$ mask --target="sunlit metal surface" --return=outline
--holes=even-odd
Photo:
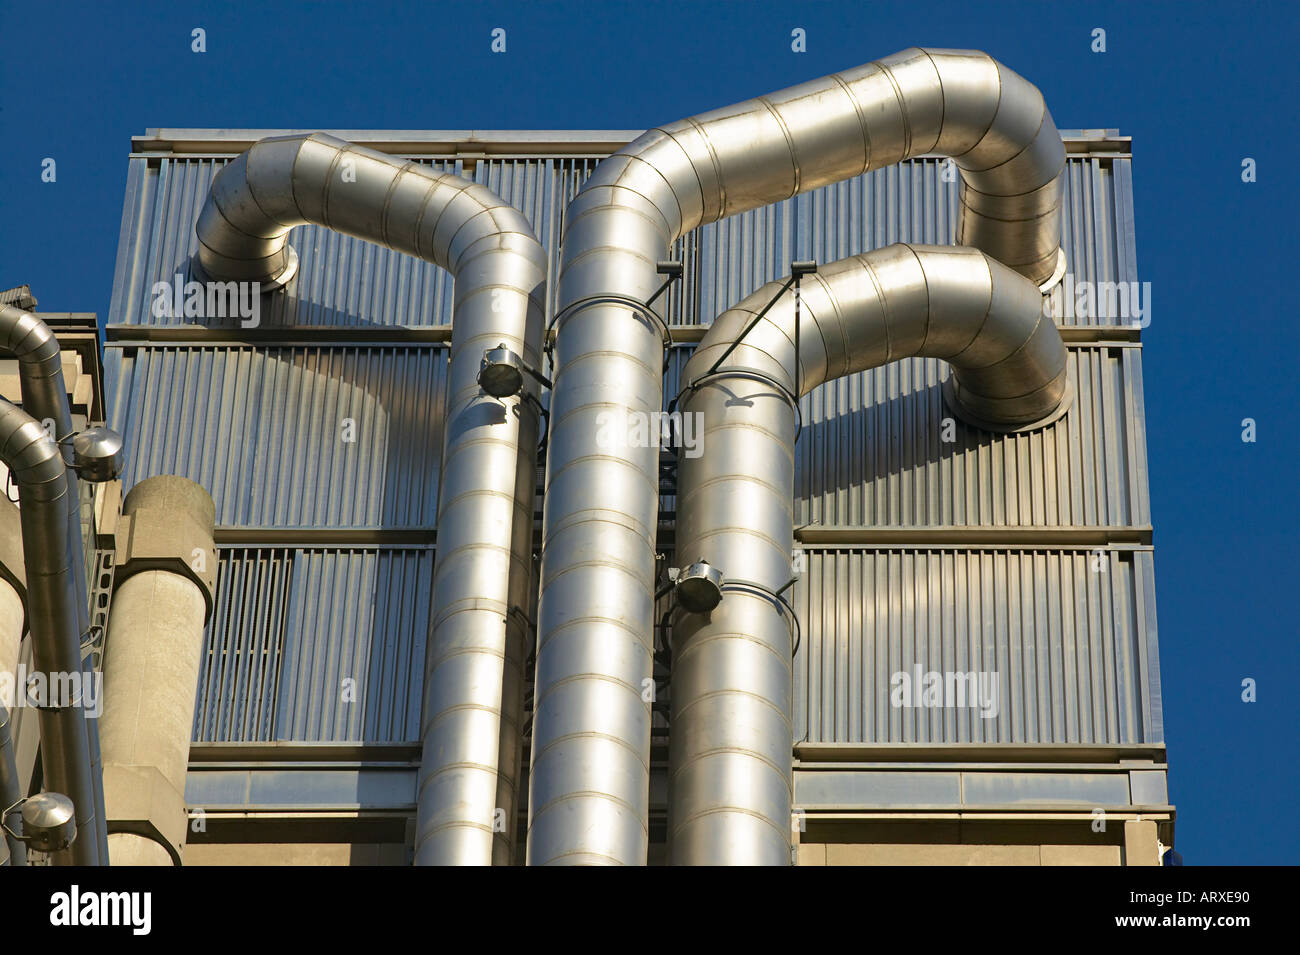
[[[670,777],[670,853],[675,864],[788,864],[790,856],[793,642],[786,614],[774,597],[792,577],[795,399],[828,380],[918,355],[943,359],[953,366],[958,415],[970,408],[1005,425],[1029,425],[1058,416],[1068,396],[1066,351],[1053,321],[1044,315],[1036,284],[982,253],[968,249],[897,245],[821,267],[803,282],[796,323],[795,295],[776,283],[764,287],[716,319],[685,369],[680,408],[700,419],[705,455],[681,457],[678,464],[677,543],[681,552],[697,554],[768,591],[734,593],[709,616],[679,612],[674,616]]]
[[[179,321],[151,315],[149,291],[196,251],[193,223],[215,170],[227,162],[227,131],[205,131],[210,147],[185,143],[130,158],[123,243],[109,324],[137,326],[110,331],[105,356],[112,424],[129,433],[127,484],[156,473],[184,473],[211,489],[226,530],[266,528],[260,539],[221,551],[221,592],[231,601],[209,634],[210,661],[196,726],[196,739],[414,740],[418,734],[420,666],[427,623],[446,350],[413,338],[451,320],[451,278],[438,266],[310,224],[292,230],[302,263],[291,289],[264,302],[263,325],[278,331],[275,343],[233,345],[188,330],[172,344],[128,340]],[[1070,414],[1041,430],[1008,438],[956,423],[956,441],[935,451],[949,411],[941,393],[949,368],[937,359],[912,358],[829,382],[805,396],[796,464],[795,522],[837,528],[851,544],[802,544],[808,568],[788,594],[802,618],[805,641],[795,660],[795,732],[800,739],[905,743],[1035,740],[1048,744],[1161,738],[1140,344],[1103,329],[1121,321],[1105,309],[1094,315],[1064,314],[1059,323],[1102,338],[1067,342],[1075,402]],[[828,262],[900,241],[946,244],[955,242],[961,182],[942,158],[917,158],[699,228],[681,238],[672,255],[686,262],[686,275],[661,300],[673,325],[706,322],[806,257]],[[1062,242],[1075,282],[1132,282],[1138,275],[1133,244],[1132,169],[1127,140],[1112,130],[1068,131]],[[596,164],[558,133],[562,145],[465,160],[446,156],[445,133],[424,133],[402,149],[437,171],[464,171],[522,210],[558,264],[558,228],[563,208]],[[1014,663],[1007,705],[994,721],[888,708],[888,678],[898,661],[957,660],[973,650]],[[303,545],[335,527],[363,527],[377,534],[372,544]],[[1005,529],[1028,547],[968,543],[963,526]],[[886,527],[907,542],[923,532],[942,544],[872,543],[864,527]],[[1097,543],[1052,544],[1061,524],[1095,533]],[[674,396],[690,338],[675,348],[664,388]],[[356,445],[326,439],[348,415],[359,422]],[[365,704],[339,701],[342,677],[356,676]],[[381,534],[426,535],[423,545],[386,543]],[[398,325],[415,331],[400,344],[381,340]],[[669,534],[675,499],[666,493],[660,506]],[[286,801],[304,775],[283,773]],[[966,607],[971,623],[952,619],[950,607]],[[1142,533],[1148,544],[1105,544]],[[1099,546],[1111,572],[1094,572]],[[242,803],[246,787],[222,802]]]
[[[519,398],[505,404],[484,394],[476,378],[484,350],[501,342],[534,367],[540,364],[546,257],[525,217],[483,186],[321,134],[264,139],[234,160],[217,175],[196,227],[202,271],[219,278],[261,282],[274,289],[290,282],[300,264],[286,240],[292,226],[310,221],[423,258],[448,270],[456,279],[441,488],[443,521],[434,577],[436,615],[428,648],[422,738],[425,744],[416,845],[416,862],[483,864],[509,860],[512,830],[497,831],[497,812],[512,816],[517,785],[525,634],[514,609],[526,604],[531,573],[532,519],[538,423],[535,402]]]
[[[59,853],[75,843],[78,835],[78,828],[73,804],[69,798],[58,792],[47,791],[33,795],[24,802],[21,811],[23,834],[32,850],[47,853]]]
[[[646,797],[650,746],[654,561],[657,512],[658,447],[592,449],[606,415],[649,415],[661,409],[662,339],[660,325],[627,305],[645,301],[659,284],[654,266],[681,235],[699,226],[933,151],[954,158],[963,180],[957,241],[985,251],[1038,284],[1053,274],[1060,242],[1060,190],[1066,151],[1036,87],[981,52],[910,49],[884,60],[651,130],[602,163],[567,209],[563,244],[544,514],[528,851],[528,862],[644,864],[648,842]]]
[[[40,422],[56,441],[72,436],[73,425],[62,366],[61,349],[51,329],[34,314],[6,305],[0,307],[0,352],[11,354],[18,358],[21,393],[25,410]],[[88,589],[84,561],[84,543],[79,506],[78,472],[69,468],[65,474],[69,500],[75,503],[67,509],[67,534],[70,565],[69,598],[76,616],[77,633],[84,634],[89,627]],[[89,773],[94,799],[94,814],[80,825],[82,842],[93,845],[96,857],[104,857],[107,849],[106,834],[99,823],[104,817],[102,774],[97,725],[92,721],[87,726],[87,769],[69,771]],[[120,467],[120,449],[106,464],[106,468]],[[42,550],[50,545],[45,540],[35,540],[29,545]],[[81,760],[80,755],[69,752],[63,758]],[[85,664],[88,672],[93,668],[88,659]]]
[[[102,482],[116,479],[121,473],[124,459],[123,442],[121,435],[111,429],[103,427],[92,427],[76,434],[72,440],[73,450],[72,469],[81,477],[91,482]]]
[[[0,400],[0,458],[18,485],[26,576],[29,624],[36,671],[46,674],[51,689],[60,675],[59,698],[48,700],[39,712],[45,788],[65,794],[75,805],[77,829],[83,834],[69,850],[54,854],[56,864],[96,865],[100,860],[96,798],[96,770],[89,738],[90,730],[81,683],[68,678],[83,673],[80,630],[71,572],[73,557],[68,531],[68,511],[71,507],[66,466],[59,449],[40,422],[8,402]]]

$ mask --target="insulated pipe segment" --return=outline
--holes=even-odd
[[[1058,257],[1064,146],[1037,88],[980,52],[911,49],[885,59],[648,131],[602,163],[568,207],[563,240],[545,503],[528,846],[528,863],[645,864],[648,846],[648,804],[658,447],[601,446],[595,436],[631,415],[655,415],[662,407],[662,342],[659,325],[618,300],[646,301],[658,285],[655,263],[666,258],[673,241],[693,228],[923,154],[952,156],[962,176],[958,241],[980,249],[1037,283],[1050,279]],[[1007,396],[988,392],[976,374],[963,401],[998,404]]]
[[[511,620],[511,610],[527,593],[530,570],[538,420],[535,382],[527,378],[521,396],[493,399],[482,392],[476,379],[483,353],[503,343],[533,368],[540,367],[546,256],[523,215],[482,185],[319,134],[265,139],[231,162],[216,178],[197,225],[200,269],[215,278],[254,281],[273,289],[291,280],[298,262],[286,239],[292,226],[314,223],[430,261],[453,273],[455,292],[434,578],[434,618],[426,656],[415,858],[418,864],[488,864],[510,858],[515,807],[511,801],[517,789],[519,731],[525,634]]]
[[[54,864],[96,865],[101,862],[89,735],[90,729],[79,679],[83,672],[79,622],[71,577],[73,562],[68,530],[68,510],[72,505],[68,487],[67,468],[60,451],[39,421],[6,401],[0,400],[0,457],[18,485],[30,629],[35,670],[44,675],[51,695],[39,713],[44,789],[64,794],[73,802],[78,834],[71,847],[53,854]]]
[[[680,407],[701,419],[703,456],[679,460],[676,533],[679,553],[700,555],[730,578],[746,579],[775,594],[792,576],[795,415],[786,391],[805,394],[827,381],[910,357],[940,357],[951,365],[960,417],[970,409],[1007,427],[1030,427],[1055,419],[1069,401],[1065,348],[1034,283],[981,252],[965,248],[895,245],[822,267],[802,282],[798,376],[795,372],[794,296],[787,294],[736,344],[737,337],[782,288],[771,282],[716,319],[686,367]],[[729,592],[711,614],[693,614],[678,608],[673,617],[669,837],[674,864],[789,864],[791,844],[791,628],[782,607],[760,592]],[[712,375],[704,375],[724,353],[727,359]]]

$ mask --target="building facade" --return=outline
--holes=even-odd
[[[794,770],[796,861],[800,864],[1154,864],[1174,838],[1162,722],[1143,404],[1140,287],[1135,257],[1131,142],[1113,130],[1063,131],[1068,156],[1062,232],[1067,277],[1047,298],[1067,346],[1074,403],[1064,418],[1029,434],[993,435],[952,419],[941,394],[948,367],[933,359],[912,359],[829,383],[802,400],[796,472]],[[197,247],[195,224],[217,170],[271,130],[158,130],[133,140],[104,360],[106,420],[126,437],[125,489],[155,474],[184,475],[208,489],[216,505],[217,580],[200,676],[186,795],[192,818],[185,863],[407,863],[411,859],[425,643],[429,627],[452,290],[450,277],[434,265],[312,225],[292,231],[300,268],[289,286],[256,302],[255,313],[196,319],[175,308]],[[953,243],[959,178],[948,160],[924,156],[694,230],[677,244],[684,275],[666,294],[673,344],[663,392],[675,396],[684,362],[714,317],[802,259],[824,263],[898,242]],[[522,211],[549,253],[555,278],[564,208],[599,161],[638,132],[347,131],[333,135],[481,182]],[[664,859],[667,715],[658,717],[651,767],[651,863]],[[673,566],[673,480],[661,484],[660,549]],[[92,598],[106,608],[112,582],[101,574]],[[96,566],[113,566],[107,546]]]

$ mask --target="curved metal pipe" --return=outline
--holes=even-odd
[[[522,680],[505,670],[522,665],[524,632],[509,622],[526,591],[530,575],[538,419],[535,383],[526,379],[521,396],[495,400],[481,390],[476,379],[483,353],[503,342],[533,368],[540,367],[546,256],[523,215],[482,185],[319,134],[264,139],[225,167],[215,180],[197,224],[200,266],[208,275],[280,285],[291,279],[297,260],[286,240],[291,227],[311,222],[430,261],[453,273],[455,292],[434,578],[434,617],[426,657],[416,844],[416,864],[484,864],[509,858],[513,807],[499,804],[517,789],[518,758],[502,748],[517,744],[522,708]]]
[[[666,258],[672,242],[690,229],[921,154],[951,155],[962,173],[959,242],[979,248],[1039,283],[1051,277],[1058,257],[1064,147],[1040,93],[1032,84],[981,52],[910,49],[886,59],[649,131],[601,164],[566,210],[546,485],[528,844],[529,864],[572,862],[642,864],[646,861],[658,447],[592,448],[593,438],[612,417],[655,414],[662,408],[662,329],[637,311],[658,284],[655,262]]]
[[[24,409],[51,431],[57,441],[74,433],[67,391],[62,371],[61,349],[52,330],[34,314],[12,306],[4,305],[0,307],[0,352],[8,352],[18,360],[21,395]],[[68,467],[66,475],[70,505],[67,512],[68,547],[71,561],[70,582],[79,635],[89,630],[89,601],[84,563],[84,543],[81,524],[79,480],[75,471]],[[96,845],[99,860],[107,861],[107,832],[100,824],[105,817],[98,725],[92,720],[88,725],[88,760],[95,800],[94,824],[90,830],[79,830],[78,838]],[[94,674],[93,660],[88,655],[83,662],[84,671]],[[45,547],[40,540],[27,546]]]
[[[83,671],[77,610],[71,601],[73,556],[69,544],[67,511],[72,505],[68,489],[67,468],[59,448],[36,418],[0,399],[0,457],[18,483],[30,625],[34,663],[53,691],[56,674],[60,688],[39,712],[45,789],[62,793],[74,802],[79,836],[69,849],[54,855],[55,864],[96,865],[100,859],[94,783],[90,769],[88,726],[80,685],[66,678]]]
[[[788,394],[802,396],[826,381],[909,357],[940,357],[952,366],[954,411],[1016,429],[1040,425],[1062,413],[1069,399],[1065,350],[1057,328],[1043,312],[1039,288],[980,251],[957,247],[895,245],[824,266],[804,280],[800,302],[799,369],[796,376],[794,297],[786,294],[751,329],[714,374],[702,377],[778,292],[782,283],[767,285],[715,320],[686,367],[680,407],[699,421],[704,455],[679,461],[677,547],[684,559],[704,559],[729,577],[756,583],[759,589],[729,592],[711,614],[674,613],[669,821],[671,861],[681,864],[789,864],[791,843],[791,635],[784,609],[764,594],[781,591],[792,575],[795,413]]]
[[[21,392],[24,409],[42,423],[50,422],[55,440],[62,440],[72,433],[73,427],[66,386],[62,371],[61,349],[52,330],[34,314],[11,306],[0,306],[0,352],[8,352],[18,360]],[[82,555],[83,541],[79,509],[79,484],[76,472],[68,468],[67,477],[70,497],[74,504],[69,513],[70,546],[76,562],[73,582],[77,589],[77,604],[80,611],[81,633],[89,627],[88,595]]]

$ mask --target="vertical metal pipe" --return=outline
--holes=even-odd
[[[950,404],[958,416],[1011,429],[1038,427],[1063,413],[1069,400],[1065,348],[1033,282],[972,249],[896,245],[825,266],[805,281],[800,303],[785,295],[737,344],[737,336],[782,287],[772,282],[715,320],[683,373],[682,413],[700,416],[703,456],[681,459],[678,475],[678,550],[685,558],[707,560],[727,577],[752,586],[728,592],[710,614],[674,611],[670,771],[670,854],[674,864],[789,864],[791,816],[791,633],[787,613],[775,597],[792,575],[795,410],[791,398],[838,377],[913,356],[942,358],[953,368]],[[798,363],[794,346],[797,309],[803,326]],[[721,368],[706,376],[714,361],[729,350]]]
[[[61,349],[51,329],[35,315],[12,306],[0,305],[0,350],[13,354],[19,361],[20,385],[24,409],[45,426],[57,441],[72,435],[73,427],[66,385],[62,371]],[[84,541],[81,523],[79,482],[75,471],[69,468],[66,475],[70,506],[67,511],[67,534],[71,566],[70,579],[79,635],[89,630],[89,602],[84,561]],[[95,824],[88,830],[79,832],[78,839],[95,843],[98,858],[106,861],[107,846],[106,835],[99,824],[105,816],[98,725],[92,719],[87,725],[87,757],[94,794]],[[91,678],[94,673],[93,659],[87,655],[83,660],[83,671]]]
[[[74,804],[79,835],[71,848],[53,856],[55,864],[95,865],[99,861],[94,786],[91,777],[87,721],[79,681],[70,678],[83,672],[78,621],[70,576],[74,562],[69,547],[67,469],[59,449],[36,419],[5,401],[0,401],[0,457],[18,482],[30,624],[36,668],[51,685],[50,698],[40,712],[42,756],[46,789],[64,793]]]
[[[509,621],[529,578],[538,420],[536,384],[529,378],[519,396],[492,399],[478,386],[477,375],[484,352],[503,343],[533,368],[540,367],[546,256],[523,215],[483,186],[319,134],[262,140],[224,168],[216,178],[197,225],[200,265],[210,276],[261,282],[264,290],[290,281],[297,259],[286,241],[291,226],[312,222],[428,260],[453,273],[455,289],[434,575],[434,619],[427,649],[415,858],[418,864],[489,864],[508,855],[514,805],[502,805],[517,790],[518,755],[501,749],[517,745],[522,682],[518,674],[522,636]]]
[[[658,321],[640,309],[657,284],[655,266],[678,237],[698,226],[926,153],[952,156],[962,176],[959,241],[980,248],[1037,282],[1050,278],[1058,260],[1064,146],[1036,87],[979,52],[912,49],[870,64],[649,131],[602,163],[568,207],[563,241],[545,503],[528,846],[529,864],[572,863],[642,864],[646,862],[658,447],[594,446],[606,428],[662,409],[662,339]]]

